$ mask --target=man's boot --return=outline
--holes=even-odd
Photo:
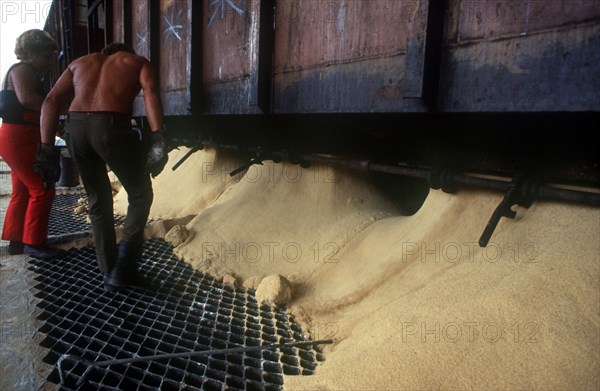
[[[109,274],[105,277],[104,282],[107,289],[123,288],[128,287],[139,287],[141,284],[141,279],[138,274],[137,267],[137,261],[141,258],[142,250],[142,243],[123,241],[118,244],[118,251],[116,263],[114,267]]]

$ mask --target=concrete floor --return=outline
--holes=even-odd
[[[0,240],[0,390],[52,390],[56,388],[54,384],[47,382],[46,378],[53,368],[40,360],[47,354],[38,344],[44,336],[36,331],[41,325],[41,321],[36,320],[37,312],[35,304],[36,300],[32,286],[35,285],[27,268],[28,257],[24,255],[10,256],[5,249],[9,242]],[[3,226],[7,206],[10,200],[11,184],[9,168],[4,161],[0,160],[0,226]]]

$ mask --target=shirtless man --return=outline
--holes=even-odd
[[[164,130],[162,105],[159,91],[150,62],[143,57],[137,56],[130,46],[120,43],[113,43],[104,48],[101,53],[93,53],[73,61],[61,76],[45,100],[41,111],[41,133],[42,147],[38,155],[37,163],[43,166],[45,159],[45,150],[50,149],[54,142],[61,107],[69,106],[63,137],[83,182],[89,200],[89,214],[99,267],[104,274],[104,283],[106,290],[137,285],[137,262],[142,253],[143,235],[153,197],[150,175],[157,176],[166,164],[167,155],[162,136]],[[112,191],[106,168],[106,164],[114,172],[127,192],[129,205],[124,225],[122,241],[117,245],[114,224]],[[133,101],[141,89],[143,93],[147,118],[152,132],[141,134],[132,129],[130,116]]]

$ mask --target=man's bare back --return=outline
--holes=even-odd
[[[158,84],[152,67],[149,61],[145,58],[126,51],[118,51],[111,54],[94,53],[82,57],[72,62],[58,80],[46,99],[42,108],[41,119],[42,143],[52,143],[56,133],[59,113],[68,105],[68,111],[75,112],[111,112],[127,114],[131,114],[133,101],[142,89],[147,118],[152,131],[160,129],[163,124],[163,113]]]
[[[97,111],[116,112],[130,114],[132,102],[141,89],[140,78],[141,68],[148,62],[145,58],[124,51],[109,55],[96,53],[85,56],[73,62],[69,67],[73,75],[74,99],[71,103],[69,111]]]

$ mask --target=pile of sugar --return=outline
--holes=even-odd
[[[454,195],[432,190],[421,209],[413,216],[399,216],[392,200],[386,199],[365,175],[323,166],[302,169],[297,166],[269,163],[253,167],[236,178],[228,178],[228,172],[244,161],[231,155],[209,150],[196,153],[176,171],[167,170],[154,180],[155,199],[151,213],[153,219],[185,218],[187,237],[174,252],[198,269],[220,278],[227,275],[256,288],[264,276],[283,275],[292,286],[290,309],[314,338],[336,338],[335,345],[325,348],[325,358],[313,376],[285,376],[285,389],[598,389],[600,354],[600,210],[592,208],[536,201],[530,209],[519,208],[516,220],[502,219],[487,248],[481,249],[476,242],[503,194],[464,190]],[[123,213],[124,191],[116,195],[116,211]],[[171,163],[184,154],[185,149],[170,154]]]

